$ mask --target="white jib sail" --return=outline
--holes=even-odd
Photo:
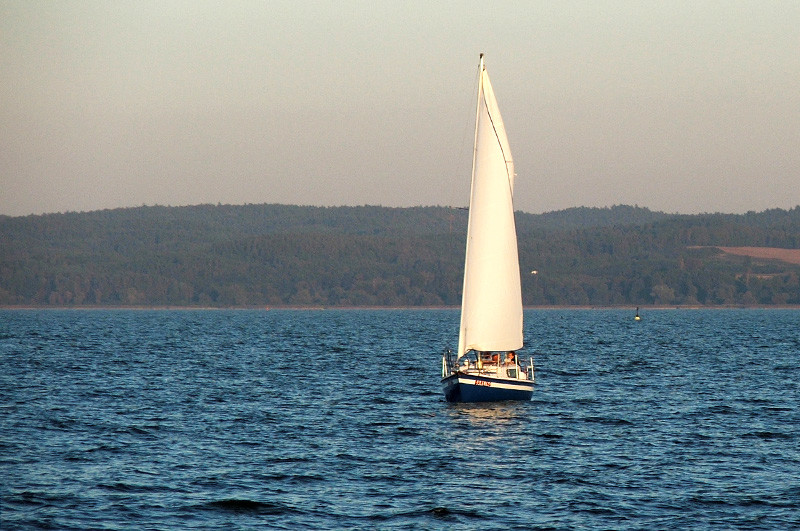
[[[461,316],[458,352],[459,357],[471,350],[488,351],[515,350],[523,346],[523,319],[519,265],[513,203],[514,167],[504,127],[491,85],[481,56],[474,154]]]

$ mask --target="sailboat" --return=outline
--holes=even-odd
[[[531,400],[534,381],[533,359],[527,366],[520,363],[517,352],[523,345],[523,315],[520,274],[513,204],[514,166],[505,130],[493,89],[481,53],[480,58],[475,134],[459,338],[457,352],[446,351],[442,360],[442,383],[446,400],[450,402],[486,402],[510,400]]]

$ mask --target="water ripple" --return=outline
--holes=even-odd
[[[533,529],[800,528],[800,491],[795,483],[800,464],[797,311],[650,311],[636,324],[625,311],[526,311],[525,341],[536,351],[537,385],[530,403],[446,404],[438,385],[438,353],[455,342],[458,314],[454,311],[28,311],[0,312],[0,528],[5,529],[253,529]]]

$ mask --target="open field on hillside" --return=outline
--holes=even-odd
[[[800,264],[800,249],[790,249],[767,247],[725,247],[717,246],[717,248],[728,254],[764,259],[778,260],[789,263],[796,264]]]

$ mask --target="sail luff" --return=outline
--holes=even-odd
[[[470,212],[474,190],[475,178],[475,171],[477,155],[478,137],[480,122],[481,102],[483,98],[484,61],[482,52],[480,56],[478,74],[478,86],[475,117],[475,128],[474,135],[472,165],[470,187]],[[465,336],[464,309],[467,299],[468,289],[467,285],[468,275],[468,261],[470,242],[471,214],[467,230],[467,236],[462,291],[462,310],[457,355],[458,359],[469,350],[465,348],[467,340]]]
[[[480,77],[479,84],[468,231],[465,258],[461,321],[458,352],[459,357],[470,350],[516,350],[522,346],[522,310],[520,277],[513,204],[514,168],[506,133],[492,87],[481,56],[479,71]]]

